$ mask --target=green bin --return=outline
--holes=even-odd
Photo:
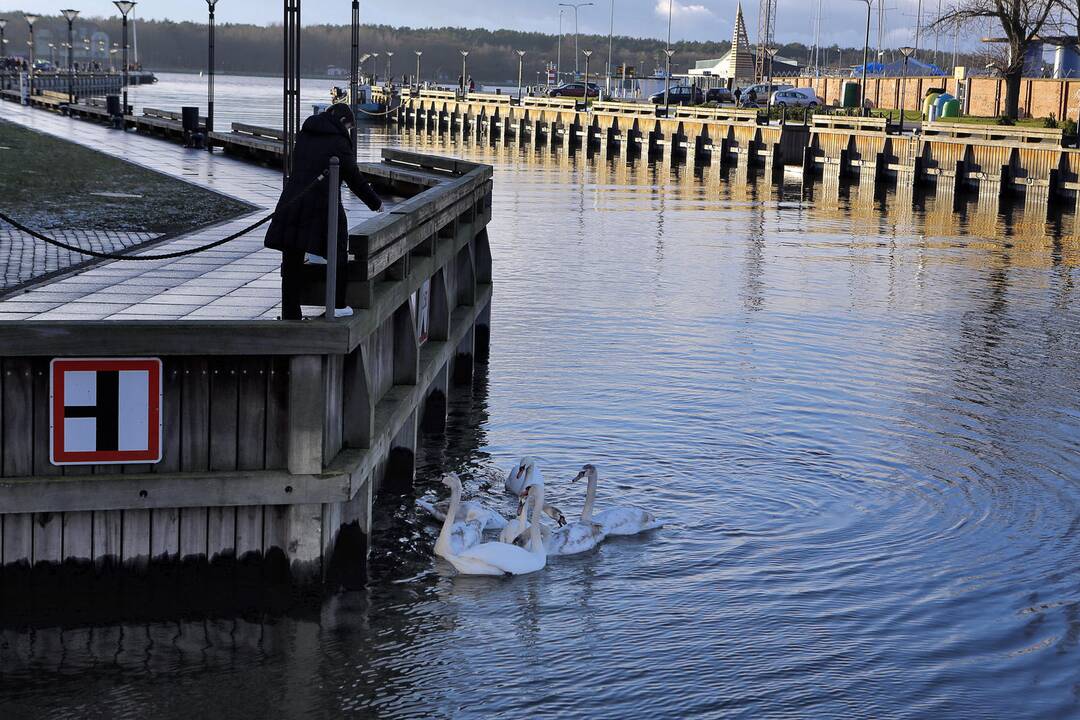
[[[859,108],[860,87],[859,83],[854,81],[844,81],[842,89],[842,106],[846,108]]]
[[[942,108],[940,117],[945,118],[960,118],[960,101],[956,97],[945,102]]]

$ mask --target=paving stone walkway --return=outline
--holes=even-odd
[[[180,320],[275,319],[280,313],[280,253],[263,248],[265,225],[254,232],[210,251],[166,261],[107,261],[0,300],[0,322],[15,320]],[[186,149],[177,144],[5,102],[0,102],[0,119],[66,139],[154,170],[251,203],[258,211],[160,243],[150,250],[134,251],[133,255],[166,253],[197,247],[232,234],[272,211],[281,191],[281,172],[206,151]],[[346,190],[343,199],[352,226],[373,214]]]
[[[93,261],[87,256],[42,242],[0,221],[0,295],[34,281]],[[83,230],[71,230],[59,232],[44,233],[57,240],[79,247],[99,252],[116,253],[160,237],[157,233]]]

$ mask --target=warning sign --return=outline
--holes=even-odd
[[[51,364],[50,383],[50,404],[51,460],[54,465],[123,464],[153,464],[161,461],[161,417],[162,399],[161,360],[142,359],[54,359]]]

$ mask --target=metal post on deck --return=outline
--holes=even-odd
[[[331,157],[328,173],[329,181],[327,246],[326,259],[325,318],[329,320],[335,319],[336,301],[338,250],[337,236],[338,232],[338,212],[340,188],[340,160],[336,157]]]
[[[68,99],[69,105],[74,104],[75,100],[74,89],[73,43],[73,23],[80,11],[75,9],[65,9],[61,11],[68,24],[68,40],[67,44],[68,54]],[[0,55],[3,55],[1,47],[0,49]]]
[[[355,119],[358,114],[359,102],[359,84],[360,62],[359,44],[360,12],[359,0],[352,0],[351,29],[350,93],[350,100],[354,121],[351,131],[351,138],[355,155],[358,151],[358,129]]]
[[[212,152],[213,146],[209,139],[209,134],[214,131],[215,77],[215,15],[216,3],[220,0],[207,0],[209,13],[208,22],[208,62],[207,85],[207,119],[205,128],[207,136],[206,148]]]
[[[301,0],[284,0],[284,28],[283,119],[284,138],[283,143],[283,182],[287,183],[293,167],[293,150],[300,123],[300,40]]]

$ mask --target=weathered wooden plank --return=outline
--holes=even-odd
[[[3,385],[3,460],[2,475],[8,477],[32,474],[34,462],[33,429],[33,368],[31,360],[20,358],[5,358],[3,365],[4,380]],[[0,323],[0,326],[7,325],[27,325],[24,323]],[[6,346],[0,340],[0,347],[5,347],[5,353],[11,346]]]
[[[291,473],[298,474],[320,473],[323,466],[323,431],[326,408],[324,358],[318,355],[298,355],[291,359],[289,377],[289,401],[288,466]]]
[[[90,562],[93,558],[93,512],[68,512],[63,514],[63,562]]]
[[[204,471],[210,469],[210,388],[209,363],[205,358],[190,357],[184,359],[182,387],[181,442],[181,469],[185,472]]]
[[[415,384],[419,373],[418,358],[419,348],[416,327],[416,318],[414,309],[411,302],[404,302],[393,315],[393,384],[398,385],[402,384],[406,385]]]
[[[63,544],[63,513],[36,513],[33,523],[34,564],[45,563],[59,564],[62,560]]]
[[[208,513],[206,507],[180,508],[179,531],[179,556],[182,561],[198,561],[207,559]]]
[[[198,353],[204,355],[291,355],[302,353],[345,352],[349,332],[345,323],[237,321],[173,321],[160,323],[153,321],[83,321],[0,322],[0,345],[8,357],[63,356],[159,356]]]
[[[291,575],[294,582],[305,584],[311,583],[321,579],[322,573],[321,561],[322,543],[322,506],[318,504],[288,505],[288,524],[287,545]]]
[[[177,472],[181,469],[182,455],[182,431],[183,427],[182,414],[183,408],[184,366],[183,361],[178,358],[166,358],[163,365],[162,434],[162,461],[153,467],[151,471],[160,473]]]
[[[292,474],[285,470],[187,473],[171,475],[157,474],[131,475],[121,474],[86,476],[0,478],[0,501],[7,512],[56,512],[115,509],[148,509],[174,507],[233,506],[252,504],[287,504],[300,501],[321,502],[340,500],[348,485],[348,478],[334,473],[324,473],[321,469],[318,475]]]
[[[119,565],[122,559],[122,549],[121,544],[123,528],[123,510],[109,510],[107,511],[94,511],[93,516],[93,558],[95,563],[99,568]]]
[[[160,508],[151,511],[151,526],[150,557],[153,562],[174,562],[179,558],[180,530],[180,510],[176,508]]]
[[[62,468],[52,464],[50,456],[50,390],[49,363],[44,360],[34,360],[32,370],[33,392],[33,462],[35,475],[50,476],[62,474]]]
[[[228,562],[236,559],[236,507],[210,507],[207,511],[207,546],[208,556],[211,562]]]
[[[327,503],[322,505],[321,530],[321,556],[322,580],[326,579],[327,570],[337,542],[341,527],[342,511],[342,503]]]
[[[267,578],[273,582],[280,582],[287,579],[289,546],[288,529],[289,510],[288,506],[271,506],[265,508],[263,516],[264,521],[262,542],[263,554],[267,561]]]
[[[238,396],[239,382],[237,362],[231,360],[216,360],[210,367],[210,399],[209,466],[211,470],[228,471],[237,469]]]
[[[121,547],[122,561],[125,567],[139,571],[145,570],[150,560],[151,544],[151,514],[149,510],[123,510]]]
[[[451,307],[446,280],[446,268],[440,268],[432,278],[430,294],[429,315],[429,341],[446,341],[450,330]]]
[[[244,470],[262,469],[266,463],[267,415],[267,385],[268,361],[264,358],[249,358],[240,360],[238,397],[239,409],[237,424],[237,469]]]
[[[288,440],[289,416],[288,412],[289,394],[289,359],[275,357],[270,359],[268,366],[266,411],[265,464],[266,469],[283,469],[288,467]]]
[[[24,565],[29,566],[33,559],[33,517],[29,514],[7,514],[2,516],[3,524],[3,536],[2,549],[4,566]]]
[[[475,279],[474,261],[471,244],[458,252],[457,269],[458,274],[456,286],[457,292],[457,305],[473,305],[475,301],[476,284]]]
[[[340,451],[343,445],[344,355],[331,355],[326,357],[324,362],[325,378],[325,419],[323,427],[323,466],[327,465]]]
[[[239,560],[249,559],[254,555],[261,555],[263,551],[263,506],[254,505],[236,507],[236,555]]]
[[[346,357],[344,367],[343,438],[345,446],[356,448],[368,448],[371,444],[373,430],[375,404],[369,370],[368,344],[363,343]]]

